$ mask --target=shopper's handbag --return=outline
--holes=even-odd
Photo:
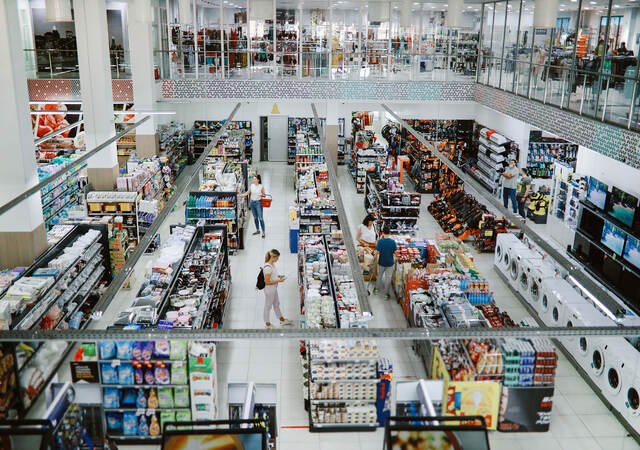
[[[264,289],[266,285],[265,280],[263,267],[261,267],[259,273],[257,277],[256,288],[258,290],[262,290]]]

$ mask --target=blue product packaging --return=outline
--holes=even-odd
[[[145,409],[147,406],[147,399],[145,393],[143,389],[139,389],[138,392],[136,400],[136,407],[138,408]]]
[[[154,356],[161,359],[164,358],[169,358],[170,354],[170,342],[168,341],[156,341],[155,343]]]
[[[103,384],[117,384],[118,382],[117,372],[115,367],[113,367],[111,363],[101,363],[101,367],[102,381]]]
[[[138,429],[138,421],[135,412],[131,411],[128,411],[123,414],[123,435],[128,436],[133,436],[137,435]]]
[[[104,388],[103,402],[104,408],[120,408],[119,394],[119,390],[115,388]]]
[[[116,341],[117,355],[117,359],[126,360],[130,360],[134,358],[132,358],[133,348],[133,343],[129,341]]]
[[[99,343],[100,359],[105,360],[114,359],[116,355],[116,347],[114,341],[100,341]]]
[[[133,385],[134,383],[133,366],[128,363],[122,363],[118,368],[118,384],[123,385]]]
[[[122,433],[123,421],[122,413],[114,412],[110,412],[106,414],[107,430],[114,433],[114,434],[118,434]]]

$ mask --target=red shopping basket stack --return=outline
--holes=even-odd
[[[265,195],[265,196],[261,198],[261,204],[263,208],[267,208],[271,206],[272,198],[272,196],[270,195]]]

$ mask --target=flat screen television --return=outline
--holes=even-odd
[[[607,281],[613,285],[616,289],[620,286],[620,282],[622,275],[622,265],[618,262],[609,256],[605,256],[602,263],[602,274]]]
[[[592,239],[597,240],[601,237],[604,223],[604,219],[590,210],[586,208],[582,208],[582,210],[579,224],[578,225],[578,229]]]
[[[605,184],[593,177],[589,177],[588,187],[586,197],[587,200],[594,205],[602,210],[606,209],[605,208],[608,190],[608,185]]]
[[[601,237],[601,243],[618,255],[621,256],[625,245],[626,233],[620,228],[616,226],[612,223],[605,220]]]
[[[628,234],[626,244],[624,249],[623,258],[640,270],[640,239],[634,237]]]
[[[610,216],[614,217],[627,226],[632,227],[633,225],[635,215],[638,204],[638,198],[623,191],[616,187],[613,187],[610,197],[607,211]]]

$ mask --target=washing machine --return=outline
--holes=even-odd
[[[518,287],[518,279],[521,272],[531,265],[531,260],[541,260],[542,258],[540,254],[525,247],[520,249],[514,247],[509,268],[509,280],[513,287],[517,289]]]
[[[569,327],[616,327],[617,325],[614,321],[596,309],[593,305],[588,302],[581,304],[570,304],[566,312],[565,320],[562,326]],[[592,336],[586,336],[584,337],[571,337],[559,338],[559,340],[578,363],[586,372],[590,373],[591,369],[592,355],[592,350],[603,338]]]
[[[548,278],[553,278],[556,274],[554,267],[543,259],[527,259],[522,261],[521,267],[516,288],[521,295],[530,305],[535,307],[535,302],[539,303],[541,290],[540,289],[542,280]]]
[[[605,359],[605,368],[602,392],[614,408],[623,414],[626,408],[625,404],[628,390],[633,384],[635,380],[637,362],[637,358],[630,358],[629,355],[637,354],[637,350],[623,337],[614,337],[605,339],[612,342],[608,346],[608,353]]]
[[[539,315],[545,325],[550,327],[555,326],[563,326],[568,313],[567,306],[571,304],[583,304],[587,303],[566,280],[559,278],[547,278],[542,281],[542,295]]]
[[[625,397],[625,407],[622,412],[623,416],[636,431],[640,430],[640,370],[637,370],[634,379],[627,389]]]
[[[507,274],[511,256],[510,251],[512,247],[519,247],[523,248],[524,244],[512,233],[501,233],[497,235],[496,246],[494,257],[494,264],[498,270],[500,270],[505,276]]]

